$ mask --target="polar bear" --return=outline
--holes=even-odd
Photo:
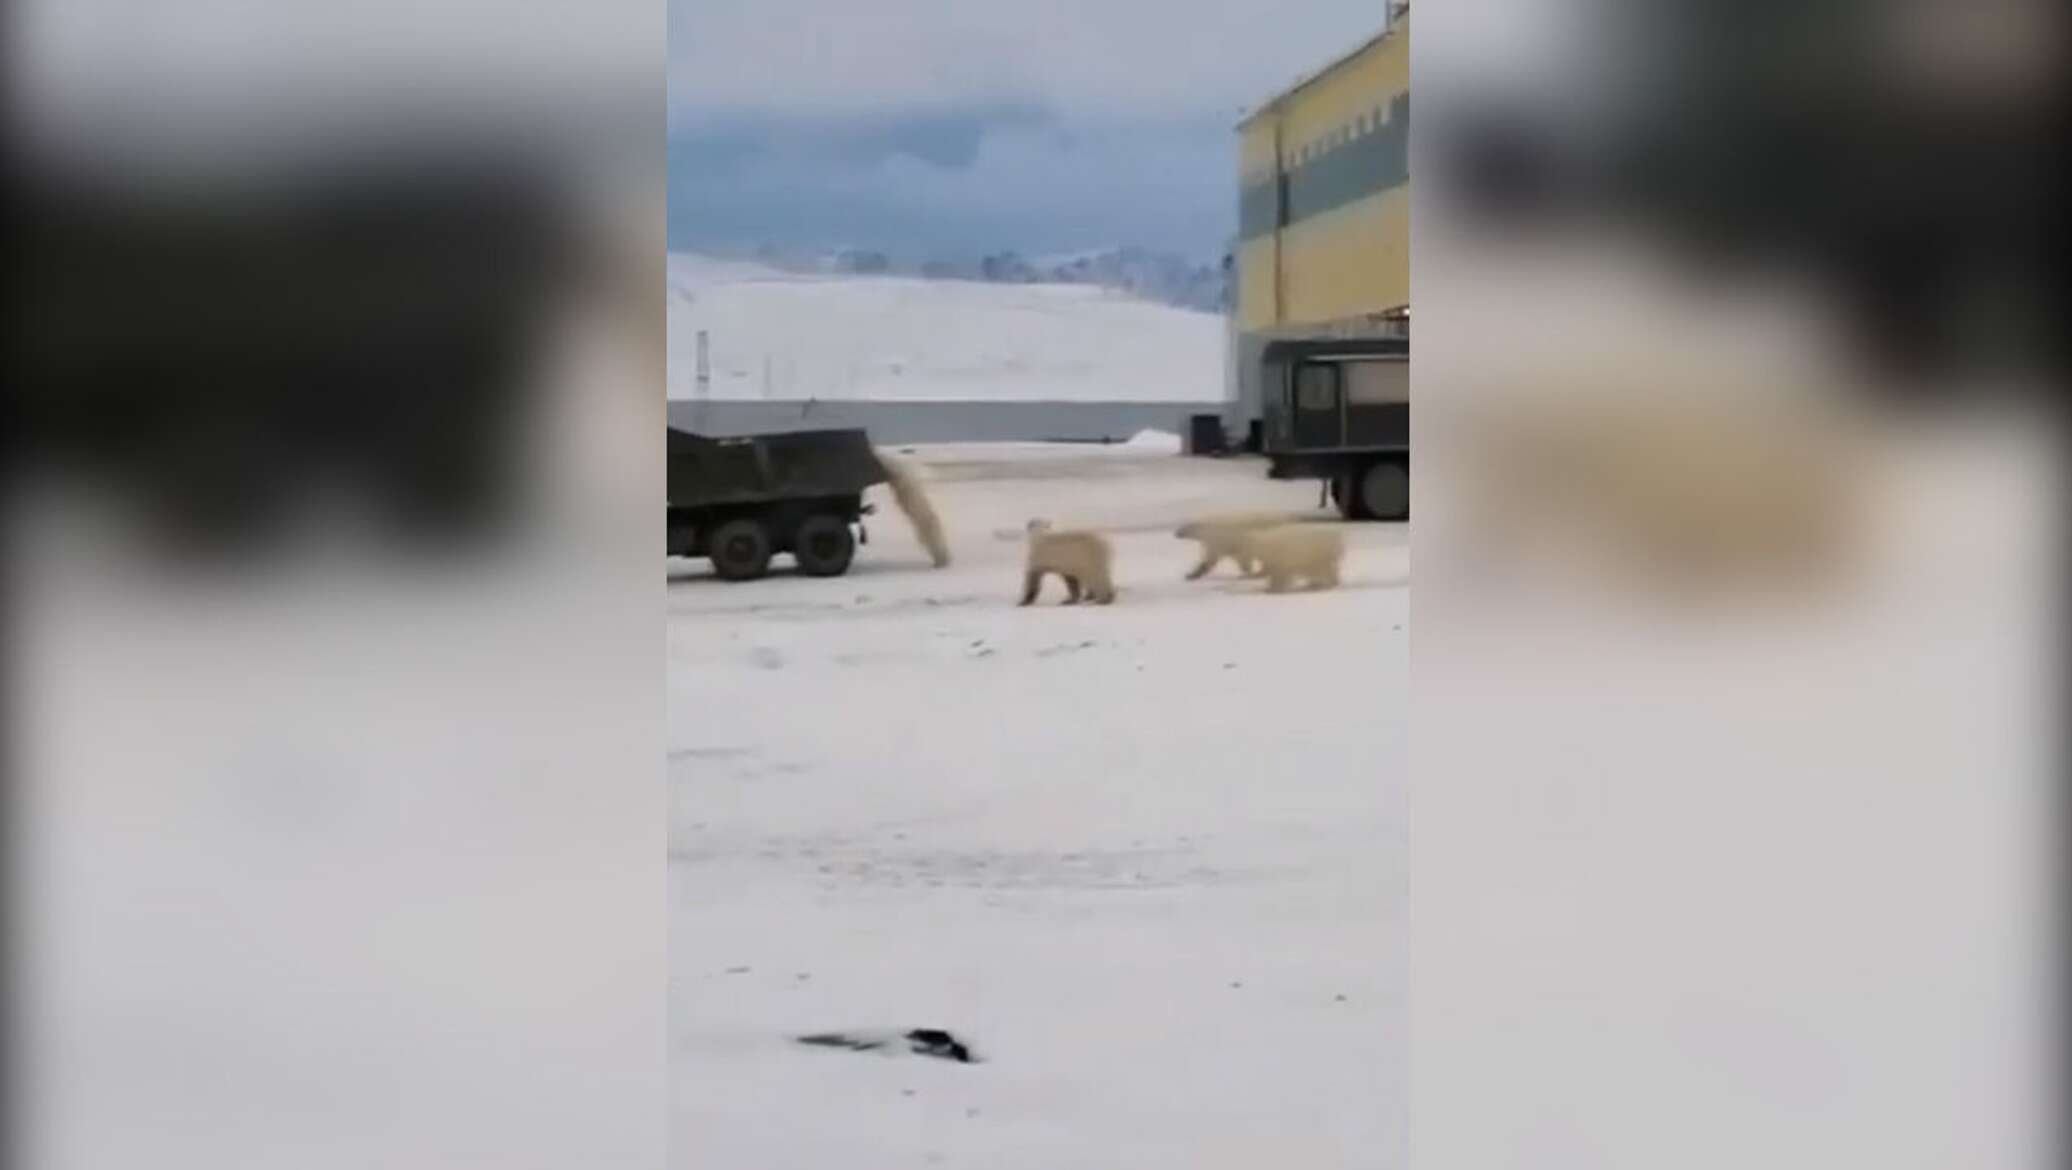
[[[1256,561],[1268,581],[1267,593],[1287,592],[1297,579],[1304,581],[1313,589],[1328,589],[1338,585],[1344,550],[1343,532],[1335,525],[1312,523],[1293,523],[1249,530],[1240,535],[1237,545],[1238,556]]]
[[[1174,534],[1177,538],[1197,541],[1202,545],[1201,561],[1185,575],[1187,580],[1196,580],[1210,573],[1225,558],[1231,559],[1245,576],[1257,576],[1256,559],[1240,555],[1238,548],[1242,536],[1249,531],[1290,523],[1291,517],[1285,514],[1259,513],[1239,513],[1204,517],[1181,525]]]
[[[875,453],[897,505],[906,516],[935,567],[940,568],[947,566],[951,558],[940,517],[934,508],[924,484],[925,476],[919,465],[882,450]]]
[[[1087,531],[1058,531],[1047,519],[1033,519],[1027,525],[1027,555],[1024,593],[1019,605],[1031,605],[1039,593],[1044,576],[1051,572],[1063,579],[1069,594],[1066,604],[1077,604],[1081,599],[1083,586],[1086,597],[1098,604],[1110,604],[1116,597],[1111,575],[1112,550],[1108,541],[1098,533]]]

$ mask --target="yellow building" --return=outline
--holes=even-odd
[[[1409,5],[1397,4],[1383,32],[1266,104],[1240,124],[1240,231],[1236,252],[1235,385],[1241,417],[1257,417],[1259,356],[1268,342],[1287,339],[1405,337],[1409,298],[1408,225]]]

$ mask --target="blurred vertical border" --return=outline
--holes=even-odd
[[[650,523],[661,489],[665,9],[642,2],[260,4],[248,0],[37,0],[9,7],[10,133],[8,572],[10,1164],[26,1166],[656,1166],[662,1164],[661,566]]]
[[[1857,0],[1448,0],[1423,12],[1414,64],[1420,122],[1412,141],[1419,581],[1412,647],[1414,1132],[1419,1163],[1452,1167],[2043,1166],[2062,1164],[2063,485],[2065,11],[2033,0],[1961,5]]]

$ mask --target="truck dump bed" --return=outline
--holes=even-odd
[[[775,501],[854,495],[888,479],[863,429],[822,430],[715,439],[670,427],[667,440],[667,503],[673,508],[765,503]]]

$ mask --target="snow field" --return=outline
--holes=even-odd
[[[697,335],[707,333],[710,399],[1141,401],[1214,401],[1223,396],[1226,337],[1223,317],[1156,304],[1088,286],[1045,284],[1021,285],[898,277],[793,274],[747,264],[676,253],[669,258],[668,393],[673,400],[697,397]]]
[[[683,562],[669,598],[673,1137],[679,1161],[702,1167],[1119,1167],[1388,1166],[1403,1160],[1403,728],[1408,564],[1400,526],[1353,527],[1343,588],[1273,597],[1223,571],[1201,583],[1181,581],[1197,550],[1170,527],[1199,512],[1313,507],[1314,486],[1267,482],[1259,465],[1111,453],[992,459],[977,446],[921,449],[958,558],[935,572],[885,499],[851,576],[723,585]],[[1059,607],[1055,581],[1037,607],[1019,609],[1020,524],[1034,514],[1111,531],[1122,597],[1111,607]],[[788,1038],[814,1030],[941,1026],[972,1042],[983,1065],[799,1047]]]

